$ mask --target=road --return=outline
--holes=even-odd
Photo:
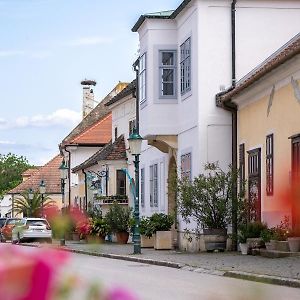
[[[300,299],[300,289],[272,285],[216,276],[158,266],[149,265],[125,261],[89,256],[78,254],[73,254],[70,262],[67,268],[63,268],[67,274],[76,274],[84,282],[98,282],[107,287],[120,286],[125,287],[135,292],[139,299],[154,299],[166,300],[170,299],[174,300],[189,299],[187,300],[200,299],[217,300],[221,299],[240,300],[263,300],[274,299],[278,300],[283,299],[287,300]],[[83,289],[79,289],[71,299],[84,299],[83,294]]]

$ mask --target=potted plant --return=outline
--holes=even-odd
[[[142,217],[140,221],[140,225],[141,243],[141,247],[144,248],[150,248],[154,247],[154,238],[153,233],[154,235],[153,226],[151,225],[150,218],[148,217]]]
[[[299,252],[300,250],[300,233],[298,231],[292,230],[288,233],[288,238],[287,238],[289,246],[290,251],[293,252]]]
[[[290,251],[289,246],[289,244],[287,240],[288,239],[288,235],[291,230],[289,224],[290,224],[288,215],[287,217],[286,215],[283,220],[280,223],[280,224],[273,228],[273,232],[274,232],[271,242],[275,245],[275,250],[280,251],[286,252]]]
[[[105,219],[101,217],[102,218],[97,217],[99,218],[93,218],[91,222],[91,230],[90,234],[91,236],[90,241],[93,242],[98,242],[103,243],[105,240],[106,235],[109,233],[109,227]]]
[[[154,240],[154,248],[158,250],[159,249],[172,249],[172,236],[171,227],[174,222],[174,218],[170,215],[168,215],[161,213],[155,213],[150,217],[149,222],[150,226],[150,230],[149,235],[151,231],[154,235],[155,233]]]
[[[248,244],[247,243],[248,233],[248,229],[247,224],[243,224],[239,226],[239,233],[238,235],[239,247],[242,255],[247,255],[249,250]]]
[[[274,243],[271,243],[271,239],[273,238],[274,234],[273,229],[265,228],[267,229],[262,230],[260,235],[264,243],[267,250],[275,250],[275,246]]]
[[[132,212],[130,208],[126,206],[118,204],[117,202],[114,202],[111,206],[105,217],[105,220],[108,226],[110,234],[111,233],[115,233],[117,238],[117,242],[120,243],[125,244],[128,242],[129,234],[130,231],[132,226]]]
[[[220,250],[223,251],[226,249],[227,234],[227,226],[231,223],[232,211],[232,198],[237,196],[233,192],[233,188],[236,183],[238,173],[230,167],[229,171],[225,172],[219,168],[218,163],[209,163],[205,165],[205,174],[201,174],[192,181],[185,179],[178,181],[178,189],[179,211],[186,223],[190,223],[192,219],[196,221],[196,228],[193,233],[198,237],[203,231],[206,251]],[[237,195],[238,198],[237,201],[242,197],[242,193]]]

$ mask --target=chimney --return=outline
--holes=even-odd
[[[84,118],[93,110],[95,101],[94,99],[94,95],[93,90],[91,87],[96,85],[96,81],[90,80],[86,80],[86,79],[80,82],[83,87],[83,108],[82,112],[83,114],[83,118]]]

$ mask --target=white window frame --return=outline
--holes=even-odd
[[[192,180],[192,154],[193,153],[189,152],[181,155],[181,177],[182,179],[186,179],[190,181]],[[189,168],[185,168],[187,159],[188,161],[189,159]]]
[[[191,37],[188,37],[180,46],[180,85],[181,95],[183,95],[191,90]]]
[[[158,206],[158,165],[157,163],[150,166],[150,174],[149,178],[150,184],[150,207],[154,207],[157,208]]]
[[[177,90],[177,51],[173,49],[171,50],[159,50],[159,97],[161,98],[172,99],[176,98]],[[173,65],[164,65],[162,60],[163,56],[163,53],[168,53],[168,52],[173,54]],[[163,82],[163,74],[164,70],[169,70],[173,71],[173,81],[171,82]],[[171,95],[164,95],[163,92],[163,87],[164,83],[172,83],[173,85],[173,94]]]
[[[139,80],[138,84],[139,90],[139,101],[140,103],[144,103],[146,100],[146,52],[140,56],[139,63]]]
[[[145,206],[145,168],[141,168],[140,180],[141,188],[140,186],[141,190],[140,192],[141,198],[141,207],[144,208]]]

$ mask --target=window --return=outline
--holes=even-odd
[[[150,166],[150,207],[158,207],[158,175],[157,177],[158,171],[158,165],[156,164]]]
[[[245,173],[245,144],[240,144],[239,147],[239,183],[240,193],[243,193],[244,191]]]
[[[181,177],[182,179],[186,179],[190,181],[191,181],[191,153],[188,153],[181,156]]]
[[[139,84],[138,82],[139,88],[139,99],[140,103],[144,102],[146,99],[146,53],[145,53],[140,57],[139,64]]]
[[[115,141],[118,137],[118,130],[116,126],[114,129],[114,133]]]
[[[117,170],[116,177],[116,188],[117,186],[116,194],[119,195],[126,195],[126,173],[121,170]]]
[[[133,133],[136,126],[136,120],[132,120],[130,121],[129,122],[129,135],[131,135]]]
[[[181,88],[181,93],[182,95],[189,91],[191,88],[191,38],[188,38],[180,47],[180,58]]]
[[[266,137],[266,192],[268,196],[273,195],[273,183],[274,179],[273,172],[274,169],[273,164],[273,151],[274,147],[273,134],[271,134]]]
[[[145,207],[145,170],[143,167],[141,170],[141,175],[140,179],[141,183],[141,206],[144,207]]]
[[[176,93],[176,51],[170,51],[160,51],[159,56],[160,60],[159,64],[160,72],[160,96],[163,97],[174,97]]]

